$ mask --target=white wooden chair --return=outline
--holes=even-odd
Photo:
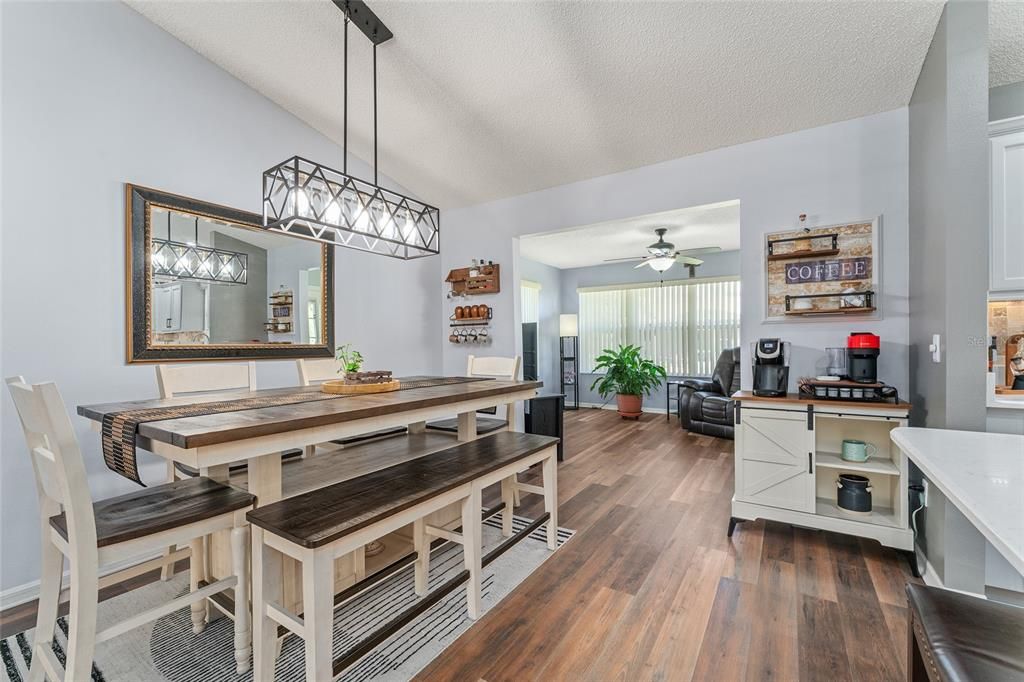
[[[158,364],[155,369],[160,397],[166,399],[190,395],[200,395],[206,393],[233,391],[256,391],[256,362],[240,362],[185,364]],[[165,563],[161,571],[161,579],[165,581],[173,577],[174,565],[177,555],[175,547],[168,547],[164,553]],[[167,460],[167,483],[192,476],[194,472],[181,469],[174,462]],[[198,475],[208,475],[208,472],[199,471]]]
[[[19,415],[33,465],[39,501],[42,555],[40,593],[29,681],[38,682],[45,678],[74,682],[90,679],[95,645],[191,604],[193,630],[198,634],[205,628],[206,598],[234,587],[235,615],[235,654],[238,673],[248,670],[251,650],[247,571],[249,535],[245,514],[253,505],[253,496],[206,478],[188,479],[93,503],[90,497],[84,461],[66,407],[54,383],[29,385],[19,376],[6,381]],[[143,557],[173,543],[191,544],[190,593],[96,632],[101,567]],[[202,540],[208,533],[230,530],[233,559],[232,576],[199,586],[204,578]],[[69,560],[71,576],[68,645],[63,666],[51,646],[57,621],[65,556]]]
[[[300,385],[305,386],[319,385],[325,381],[342,378],[338,371],[339,365],[338,361],[332,358],[322,358],[318,359],[300,359],[296,361]],[[346,445],[400,435],[406,432],[405,427],[400,427],[364,434],[354,437],[336,440],[321,444],[304,446],[303,458],[314,456],[318,448],[329,451],[333,450],[344,449]]]
[[[501,357],[480,357],[468,355],[466,376],[473,377],[485,377],[511,381],[518,379],[521,362],[521,356],[516,356],[511,358]],[[503,411],[505,415],[494,418],[490,417],[477,417],[476,434],[485,434],[504,429],[515,431],[515,423],[516,413],[514,403],[498,409]],[[456,419],[447,419],[428,423],[427,428],[433,430],[456,434],[458,430],[458,424]]]

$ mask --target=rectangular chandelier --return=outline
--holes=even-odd
[[[154,274],[183,279],[245,285],[247,281],[247,254],[169,240],[153,239],[151,259]]]
[[[440,250],[440,209],[295,155],[263,173],[263,221],[266,229],[320,242],[389,256],[406,260],[439,254]]]

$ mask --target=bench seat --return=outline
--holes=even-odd
[[[556,444],[558,439],[546,436],[509,432],[501,432],[494,435],[463,443],[438,452],[255,509],[246,514],[249,522],[302,547],[311,548],[320,547],[371,524],[382,517],[389,516],[481,477]]]

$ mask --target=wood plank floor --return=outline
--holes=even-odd
[[[873,542],[766,522],[741,523],[731,540],[726,535],[733,484],[732,441],[688,434],[662,416],[646,415],[638,422],[621,420],[614,412],[586,409],[566,414],[566,461],[559,465],[560,524],[577,530],[578,535],[420,674],[419,680],[743,680],[895,680],[904,678],[906,611],[903,584],[911,579],[905,562],[897,553]],[[0,613],[0,635],[5,637],[34,625],[34,602]],[[105,596],[113,596],[156,578],[155,572],[110,589]],[[525,494],[523,515],[540,513],[541,499]]]
[[[733,483],[732,441],[688,434],[662,416],[646,415],[638,422],[621,420],[614,412],[588,409],[566,415],[566,461],[559,466],[560,525],[577,530],[578,535],[420,674],[418,680],[782,680],[905,680],[906,608],[903,586],[912,577],[900,554],[870,541],[764,521],[740,524],[732,539],[726,537]],[[537,514],[541,501],[535,496],[524,496],[523,515]]]

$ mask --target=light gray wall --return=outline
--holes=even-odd
[[[988,87],[988,4],[955,0],[945,6],[909,105],[910,163],[910,283],[911,401],[914,405],[913,423],[930,427],[973,430],[985,429],[985,353],[988,228],[988,155],[987,151]],[[984,572],[961,560],[977,550],[977,532],[964,531],[953,510],[933,487],[928,507],[921,512],[925,536],[918,541],[945,586],[982,593]],[[927,348],[934,333],[942,334],[942,363],[933,363]]]
[[[541,284],[538,329],[538,374],[544,385],[543,393],[556,393],[560,390],[559,369],[559,316],[561,312],[561,288],[562,270],[527,259],[521,259],[520,277]]]
[[[471,258],[483,256],[501,264],[507,279],[493,303],[503,309],[518,309],[519,288],[506,285],[518,278],[518,237],[672,209],[738,199],[741,203],[742,344],[763,336],[781,337],[794,343],[793,378],[813,372],[824,348],[841,344],[850,331],[869,331],[879,334],[884,342],[879,364],[880,377],[906,393],[908,386],[908,357],[907,112],[906,108],[735,146],[445,213],[446,246],[442,256],[445,269],[466,266]],[[796,226],[799,213],[807,213],[812,224],[826,225],[881,215],[881,320],[855,321],[830,318],[780,323],[764,323],[764,233]],[[499,318],[493,327],[496,337],[492,350],[498,355],[518,352],[517,320]],[[466,348],[447,345],[443,348],[445,372],[458,372],[465,362]],[[750,377],[744,372],[744,386],[750,388]],[[434,289],[443,297],[445,287]]]
[[[124,182],[131,182],[248,210],[260,211],[261,171],[295,153],[339,167],[342,153],[339,147],[122,4],[113,2],[39,3],[2,2],[0,6],[2,65],[2,294],[1,375],[21,374],[32,381],[56,380],[71,411],[77,404],[156,397],[154,367],[124,364]],[[441,304],[436,294],[442,277],[438,258],[407,262],[341,249],[336,250],[337,340],[354,342],[372,367],[387,367],[399,374],[439,372]],[[33,474],[13,407],[6,393],[2,398],[2,457],[0,461],[0,591],[37,579],[39,549]],[[138,489],[104,467],[97,436],[80,417],[72,417],[83,447],[94,499]],[[295,384],[294,362],[259,362],[258,382],[265,387]],[[139,460],[145,480],[160,481],[165,464],[142,452]],[[355,158],[348,163],[355,174],[368,176],[368,166]]]
[[[989,110],[988,121],[995,121],[1013,117],[1024,116],[1024,82],[1020,82],[989,89]]]
[[[648,267],[636,269],[634,263],[618,263],[562,270],[562,311],[566,313],[578,313],[579,307],[578,289],[584,287],[656,282],[661,281],[661,275]],[[705,262],[696,271],[699,277],[740,276],[740,250],[701,255]],[[580,399],[582,403],[602,404],[606,402],[597,392],[589,389],[597,375],[585,374],[581,376]],[[663,383],[642,399],[644,406],[650,408],[665,409],[666,388]],[[686,279],[689,273],[686,269],[675,266],[666,274],[666,279]]]
[[[245,285],[210,284],[210,339],[218,343],[238,342],[243,343],[256,339],[267,340],[264,324],[269,318],[268,297],[268,255],[265,249],[217,231],[212,231],[212,246],[247,254]]]

